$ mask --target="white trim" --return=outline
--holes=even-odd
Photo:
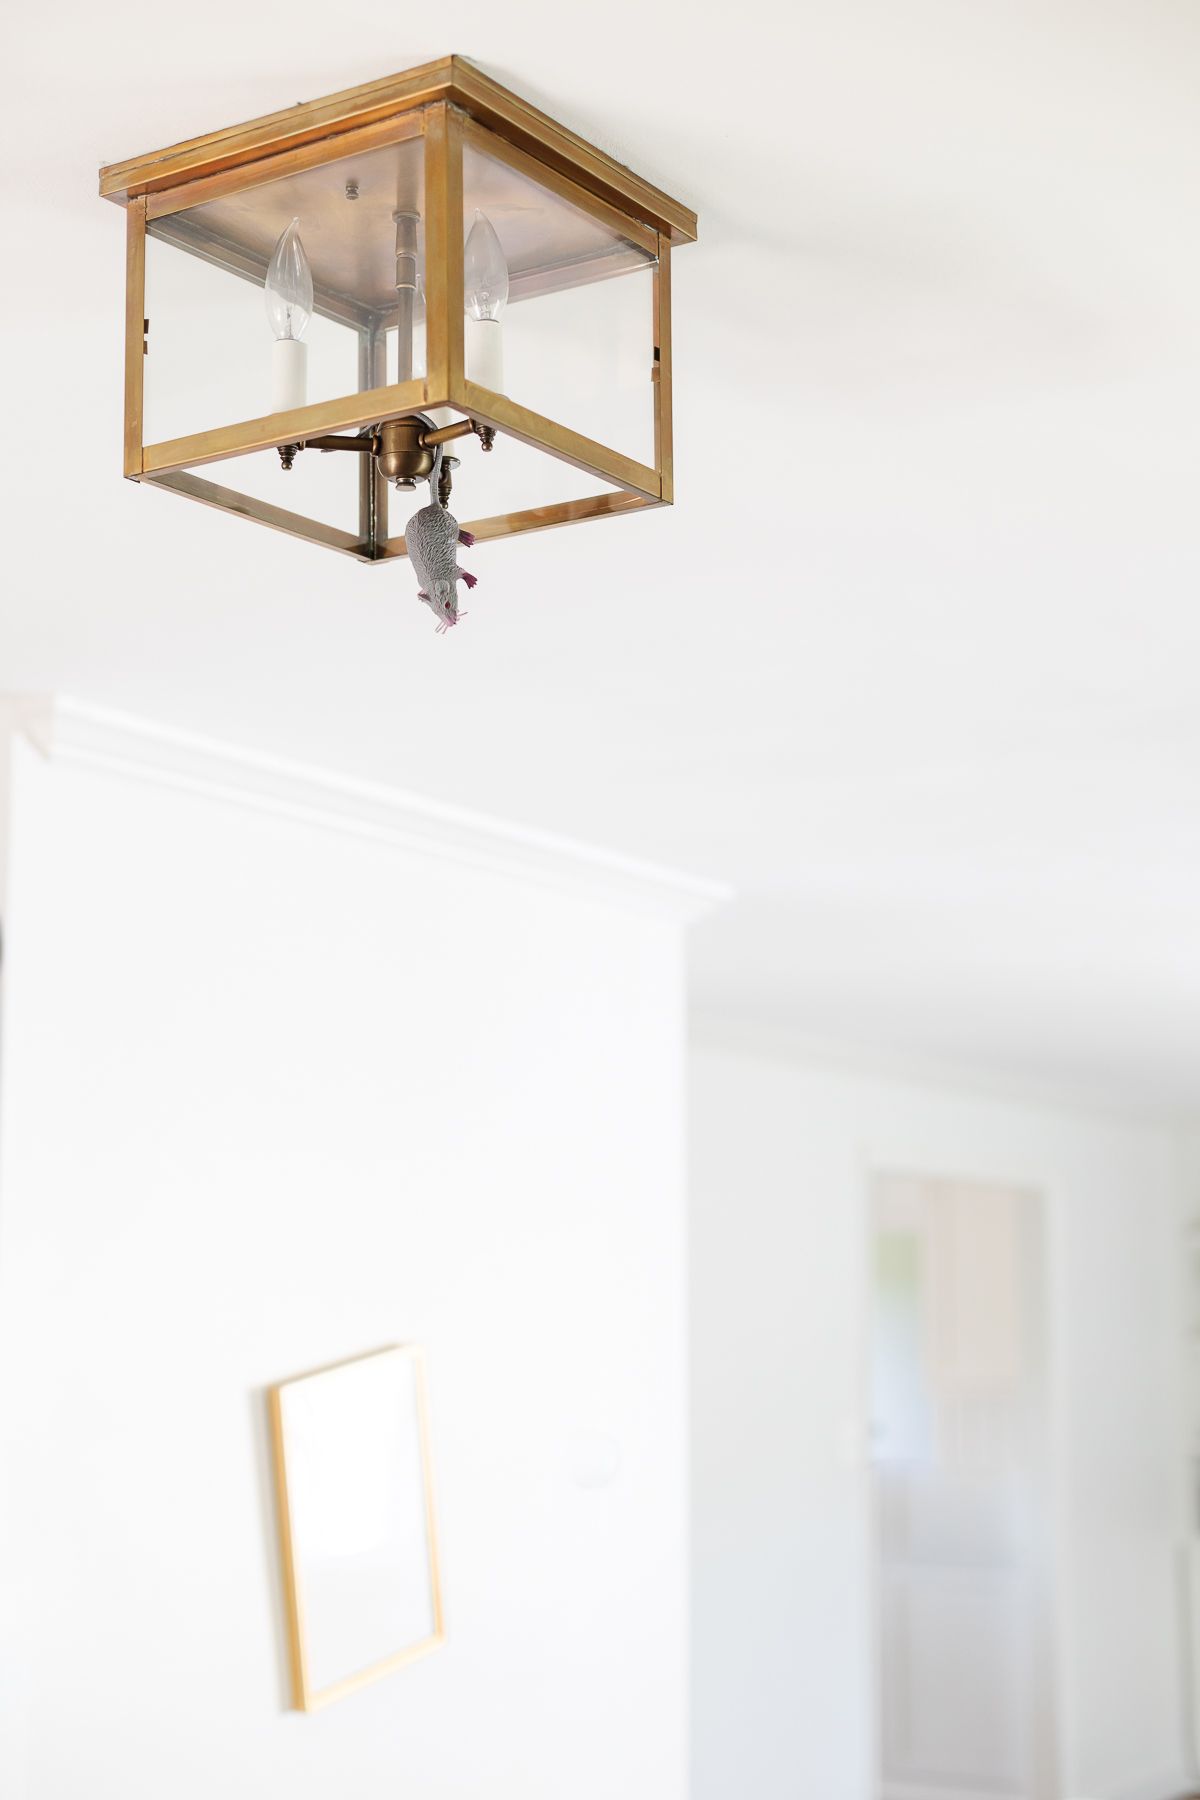
[[[956,1781],[951,1777],[944,1781],[930,1780],[917,1783],[885,1781],[880,1788],[881,1800],[1025,1800],[1022,1790],[1005,1786],[996,1786],[985,1788],[973,1788]]]
[[[702,1000],[693,1000],[689,1009],[689,1042],[694,1049],[805,1068],[811,1072],[961,1095],[965,1099],[1012,1105],[1090,1119],[1119,1120],[1137,1126],[1174,1130],[1200,1126],[1196,1109],[1134,1098],[1104,1085],[1082,1082],[1045,1080],[990,1070],[984,1062],[974,1067],[894,1046],[812,1036],[783,1018],[773,1018]]]
[[[690,924],[732,897],[725,886],[426,798],[148,722],[62,696],[4,696],[0,698],[0,731],[26,739],[47,761],[115,773],[388,845],[408,854],[442,859]]]
[[[1120,1800],[1191,1800],[1197,1790],[1197,1776],[1184,1770],[1168,1773],[1131,1788],[1122,1787],[1119,1791]]]

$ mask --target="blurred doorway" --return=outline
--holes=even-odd
[[[1054,1734],[1047,1633],[1045,1431],[1044,1220],[1041,1196],[1015,1188],[897,1174],[876,1177],[872,1194],[872,1420],[880,1800],[1046,1800],[1054,1793]]]

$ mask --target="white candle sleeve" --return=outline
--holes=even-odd
[[[307,345],[301,341],[289,338],[275,340],[273,347],[272,370],[272,412],[282,412],[304,407],[307,403]]]
[[[469,316],[465,320],[466,333],[465,348],[466,373],[469,380],[496,393],[504,393],[503,343],[502,326],[499,320],[477,320]]]

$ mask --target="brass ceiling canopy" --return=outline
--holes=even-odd
[[[439,461],[443,500],[454,468],[459,511],[478,511],[466,528],[485,539],[672,502],[670,248],[696,239],[695,214],[456,56],[102,169],[99,193],[127,207],[124,474],[374,563],[404,556],[405,491],[434,474],[436,446],[454,442],[463,459]]]

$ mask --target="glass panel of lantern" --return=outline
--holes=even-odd
[[[655,255],[591,210],[584,194],[576,204],[507,159],[502,141],[472,123],[463,153],[464,232],[465,372],[469,381],[652,470],[655,463],[654,304]],[[613,492],[615,484],[502,433],[493,454],[480,458],[472,445],[448,447],[462,459],[454,478],[452,508],[461,520],[474,521]],[[389,495],[389,534],[400,536],[414,508],[412,495],[394,491]],[[423,342],[418,327],[415,368],[424,373]],[[456,415],[448,409],[439,424]]]
[[[144,396],[144,443],[154,445],[300,406],[341,399],[396,379],[384,369],[385,345],[403,299],[397,284],[413,277],[423,249],[424,160],[419,115],[405,141],[225,194],[147,223],[146,312],[150,325]],[[302,454],[286,473],[274,448],[209,464],[203,476],[319,521],[354,532],[358,521],[359,456]]]
[[[466,322],[466,378],[641,464],[654,467],[654,254],[587,207],[585,195],[575,204],[536,180],[523,161],[520,171],[504,159],[504,145],[491,134],[471,125],[463,157]]]
[[[556,458],[513,437],[500,434],[492,454],[482,455],[475,441],[451,442],[446,448],[459,462],[452,474],[453,484],[449,506],[462,525],[478,527],[504,515],[523,514],[541,508],[619,492],[615,484]],[[424,484],[417,492],[388,488],[387,533],[394,540],[405,535],[408,520],[429,498]],[[465,558],[473,572],[479,573],[478,552],[474,563]],[[446,417],[458,416],[453,410]]]

